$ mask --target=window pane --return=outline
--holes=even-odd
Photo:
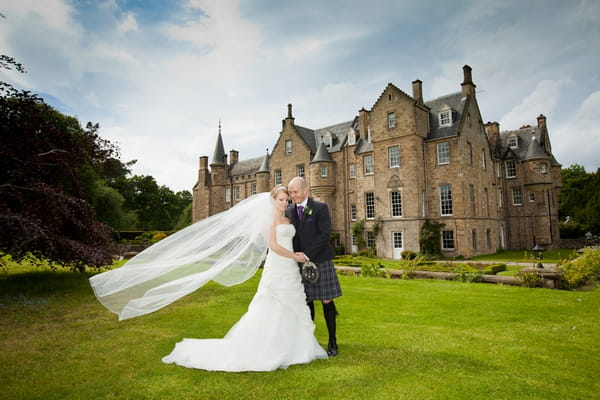
[[[396,248],[401,248],[403,247],[402,232],[393,232],[393,247]]]
[[[350,164],[349,167],[349,177],[351,178],[355,178],[355,164]]]
[[[320,173],[321,177],[327,177],[327,166],[321,166],[320,169]]]
[[[374,233],[370,231],[367,231],[367,247],[370,248],[375,248],[376,246],[376,242]]]
[[[297,170],[296,175],[300,177],[305,177],[304,166],[305,165],[297,165],[296,170]]]
[[[513,201],[513,205],[522,205],[522,192],[520,187],[514,187],[516,188],[512,188]]]
[[[454,238],[453,231],[449,231],[446,230],[442,231],[442,249],[447,250],[452,250],[455,248],[454,245]]]
[[[366,217],[367,219],[375,218],[375,210],[374,193],[370,192],[371,193],[365,193]]]
[[[281,170],[280,169],[276,169],[278,170],[275,170],[275,184],[281,184],[282,180],[281,174]]]
[[[510,161],[506,161],[505,165],[506,171],[506,177],[509,178],[515,178],[516,176],[516,164],[514,160],[508,160]]]
[[[402,215],[401,192],[397,191],[393,191],[392,193],[391,191],[391,206],[392,216],[394,217],[398,217],[402,216]]]
[[[285,145],[285,150],[286,154],[291,154],[292,152],[292,141],[290,140],[286,140]]]
[[[357,219],[357,210],[356,205],[351,205],[351,220],[353,220],[353,221]]]
[[[438,164],[447,164],[450,162],[449,151],[449,143],[447,142],[443,142],[445,143],[441,143],[437,144],[437,152]]]
[[[388,113],[388,128],[394,128],[396,124],[395,119],[395,113]]]
[[[388,148],[388,150],[389,168],[395,167],[399,167],[400,163],[399,156],[399,148],[398,146],[395,146]]]
[[[451,185],[440,186],[440,197],[441,215],[452,215],[452,194]]]
[[[373,157],[372,155],[368,155],[364,157],[364,173],[367,174],[372,174],[373,172]]]

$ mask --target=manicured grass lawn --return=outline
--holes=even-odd
[[[244,284],[229,289],[212,283],[172,305],[153,314],[121,322],[95,300],[86,277],[70,272],[25,272],[17,274],[13,269],[0,275],[0,398],[6,399],[401,399],[592,399],[600,394],[600,345],[597,338],[599,330],[600,290],[577,292],[428,280],[396,280],[339,276],[345,294],[337,302],[339,311],[338,330],[340,353],[337,357],[266,373],[227,373],[193,370],[162,364],[161,360],[182,337],[222,337],[244,312],[256,289],[261,272]],[[317,334],[320,343],[326,344],[327,336],[321,309],[317,307]]]
[[[532,251],[514,250],[504,250],[493,254],[483,255],[472,257],[470,260],[507,262],[508,261],[521,262],[527,262],[531,263],[533,254]],[[572,255],[575,250],[571,249],[559,249],[555,250],[544,251],[542,262],[556,263],[565,259]]]

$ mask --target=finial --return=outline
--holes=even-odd
[[[221,118],[219,118],[219,122],[218,129],[220,135],[221,133]]]

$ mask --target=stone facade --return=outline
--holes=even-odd
[[[290,104],[278,139],[270,155],[239,161],[237,151],[231,150],[228,161],[224,151],[220,127],[210,169],[207,156],[201,157],[197,183],[193,189],[194,222],[227,209],[254,193],[268,191],[277,183],[287,184],[297,174],[306,178],[313,197],[328,204],[331,212],[333,230],[348,253],[358,251],[351,233],[352,224],[364,220],[364,242],[375,249],[381,258],[399,258],[403,250],[419,252],[421,229],[426,219],[442,223],[442,253],[448,257],[461,255],[468,257],[479,254],[493,253],[502,248],[530,250],[537,243],[548,249],[559,246],[557,195],[561,185],[560,166],[552,154],[545,116],[539,115],[536,127],[525,126],[513,131],[501,132],[497,122],[482,123],[470,66],[464,66],[461,91],[426,102],[423,101],[421,80],[412,82],[413,95],[409,95],[389,83],[370,110],[363,109],[350,121],[315,130],[296,125]]]

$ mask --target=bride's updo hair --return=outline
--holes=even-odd
[[[288,188],[280,184],[278,185],[276,185],[271,191],[271,196],[274,200],[275,199],[280,191],[282,191],[289,195]]]

